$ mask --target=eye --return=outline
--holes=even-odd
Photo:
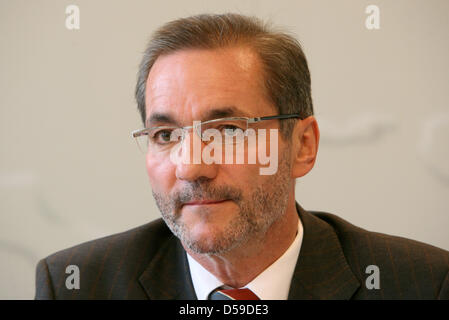
[[[221,131],[224,136],[235,136],[239,131],[239,130],[243,132],[244,130],[244,129],[236,125],[232,124],[225,124],[220,126],[219,131]]]
[[[171,142],[171,135],[173,130],[171,129],[163,129],[158,131],[156,131],[153,135],[149,136],[153,143],[160,144],[167,144]]]

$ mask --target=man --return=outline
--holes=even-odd
[[[351,299],[449,299],[449,256],[447,251],[414,241],[363,230],[332,214],[306,211],[295,202],[295,179],[306,175],[314,166],[319,143],[319,129],[313,114],[310,78],[306,59],[297,41],[287,34],[274,31],[256,19],[234,14],[219,15],[200,15],[169,22],[155,33],[146,50],[139,70],[136,97],[145,129],[134,132],[134,136],[144,141],[147,171],[155,199],[163,218],[132,230],[63,250],[40,261],[37,268],[36,299]],[[276,164],[274,172],[263,175],[261,169],[268,163],[260,156],[267,153]],[[69,266],[79,269],[79,284],[74,286],[65,270]],[[252,151],[260,157],[255,161],[249,161]],[[200,155],[200,159],[195,158],[195,142]],[[233,160],[222,163],[221,155]],[[239,155],[247,161],[235,161]],[[205,160],[208,153],[214,161]],[[234,149],[218,149],[231,145]]]

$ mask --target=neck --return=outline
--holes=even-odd
[[[289,200],[289,204],[285,213],[281,218],[273,223],[264,234],[256,234],[252,236],[250,240],[233,250],[220,255],[197,254],[185,248],[190,255],[207,270],[223,283],[234,288],[239,288],[245,286],[278,259],[289,247],[294,240],[296,236],[298,224],[298,217],[294,198]]]

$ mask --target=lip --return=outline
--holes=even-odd
[[[186,205],[192,205],[190,206],[199,205],[211,205],[220,204],[226,201],[228,201],[228,199],[224,199],[226,200],[197,200],[185,203],[183,204]]]

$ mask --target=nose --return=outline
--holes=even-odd
[[[180,180],[188,181],[192,182],[201,179],[214,179],[218,172],[218,165],[214,163],[210,164],[206,164],[202,159],[202,150],[205,145],[198,136],[192,129],[191,131],[186,132],[183,140],[179,146],[180,157],[176,164],[176,178]]]

